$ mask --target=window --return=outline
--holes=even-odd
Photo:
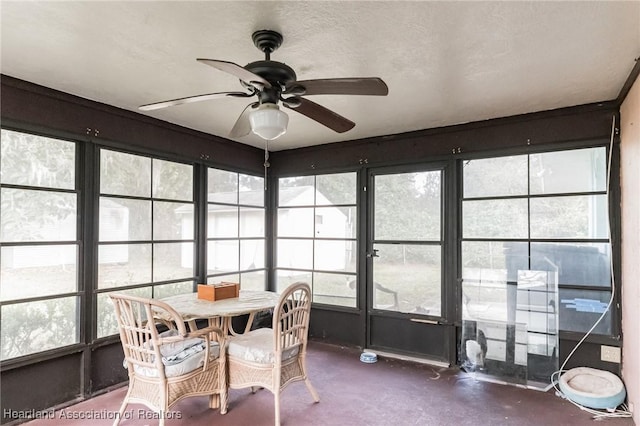
[[[443,170],[430,170],[413,172],[386,174],[373,174],[373,248],[375,255],[372,259],[373,305],[375,309],[433,316],[442,316],[443,242],[444,235],[442,213],[443,198],[442,194],[443,182]]]
[[[108,294],[114,291],[148,297],[160,298],[175,294],[193,291],[195,278],[194,255],[195,250],[194,223],[193,166],[185,164],[108,150],[100,149],[100,177],[97,300],[97,336],[102,337],[117,333],[117,326]]]
[[[279,292],[296,281],[307,281],[312,286],[313,302],[351,307],[357,306],[356,288],[357,242],[356,238],[357,220],[357,187],[356,172],[347,173],[285,178],[279,178],[277,222],[277,288]]]
[[[265,197],[264,178],[209,168],[208,173],[207,236],[207,283],[239,282],[242,290],[262,290],[266,289],[265,240]]]
[[[608,229],[608,206],[606,182],[606,148],[591,148],[464,161],[463,181],[464,189],[462,205],[463,222],[462,231],[463,318],[476,315],[479,309],[484,309],[483,320],[506,320],[510,318],[527,323],[530,329],[535,329],[546,321],[545,315],[536,315],[536,310],[521,310],[520,291],[512,293],[518,299],[509,298],[508,285],[520,285],[518,274],[529,270],[544,274],[548,283],[557,284],[558,296],[544,302],[538,311],[548,312],[547,304],[559,313],[559,330],[587,332],[604,311],[611,296],[611,253]],[[609,336],[612,332],[611,313],[609,311],[593,332]],[[524,318],[541,318],[533,322]]]
[[[12,358],[69,345],[79,342],[79,322],[78,259],[79,255],[78,218],[78,194],[76,186],[76,143],[2,129],[1,134],[0,177],[0,272],[1,360]]]

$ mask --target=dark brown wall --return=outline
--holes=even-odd
[[[19,417],[7,412],[7,410],[26,412],[33,410],[43,410],[75,399],[81,396],[80,384],[82,379],[82,353],[73,353],[33,364],[27,368],[21,368],[3,371],[1,377],[2,384],[0,397],[2,401],[2,423],[6,423],[13,417]]]
[[[543,146],[567,143],[574,141],[582,143],[587,140],[608,139],[611,131],[612,117],[617,114],[617,105],[613,102],[608,102],[542,112],[413,132],[276,152],[271,154],[270,160],[273,173],[277,175],[290,175],[298,173],[311,174],[315,171],[335,168],[354,169],[364,166],[384,165],[409,163],[453,157],[486,151],[494,151],[533,148],[538,149]]]
[[[225,167],[259,175],[263,173],[264,153],[259,149],[175,125],[128,111],[80,98],[10,77],[1,75],[1,99],[0,108],[3,125],[9,123],[34,130],[53,131],[81,140],[86,139],[98,140],[116,146],[156,153],[163,153],[180,159]]]

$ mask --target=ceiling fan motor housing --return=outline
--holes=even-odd
[[[272,85],[271,89],[265,88],[259,95],[261,103],[267,102],[276,103],[280,96],[282,90],[288,83],[296,81],[297,77],[293,69],[287,65],[283,63],[275,61],[266,60],[264,61],[258,61],[247,64],[244,68],[249,71],[265,79]],[[241,82],[246,86],[246,82]]]
[[[275,61],[265,60],[267,61],[257,61],[247,64],[244,68],[258,75],[273,84],[278,85],[283,85],[295,81],[297,77],[293,69],[287,65],[283,63]]]

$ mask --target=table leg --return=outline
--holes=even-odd
[[[245,329],[244,333],[251,331],[251,328],[254,320],[255,314],[255,312],[251,312],[249,315],[249,316]]]
[[[226,318],[216,317],[210,317],[208,320],[208,326],[212,326],[217,327],[221,329],[226,335],[227,330],[226,325],[227,327]]]
[[[233,328],[232,321],[232,317],[225,317],[225,322],[227,326],[227,328],[231,335],[235,336],[239,334]],[[243,332],[244,333],[251,331],[252,324],[255,316],[255,312],[251,312],[249,315],[245,329]]]
[[[195,320],[189,320],[188,323],[189,328],[190,332],[194,332],[197,331],[197,325]]]

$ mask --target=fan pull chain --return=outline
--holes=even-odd
[[[267,170],[270,165],[269,160],[268,162],[269,157],[268,144],[268,140],[265,140],[265,150],[264,171],[264,188],[265,192],[267,189]]]

